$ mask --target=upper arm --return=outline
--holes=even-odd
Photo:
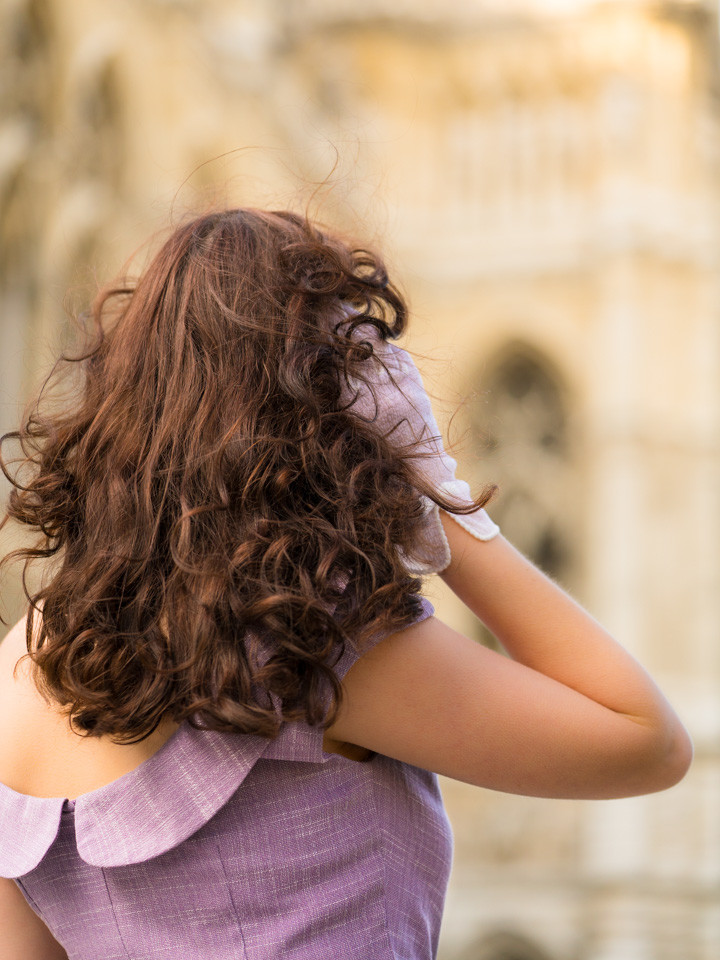
[[[643,731],[570,689],[461,635],[433,617],[383,640],[351,668],[343,683],[344,697],[337,720],[329,732],[331,736],[462,781],[507,792],[544,796],[612,796],[635,790],[628,781],[633,762],[633,736],[642,745]]]
[[[454,554],[477,552],[488,582],[475,588],[470,600],[487,606],[489,617],[518,655],[514,660],[486,648],[432,618],[385,638],[352,665],[343,682],[344,700],[328,735],[459,780],[494,789],[538,796],[601,798],[633,795],[667,787],[683,775],[688,762],[675,726],[682,728],[646,674],[593,620],[500,538],[480,544],[458,526]],[[459,558],[447,576],[458,576]]]
[[[0,947],[0,960],[68,960],[65,950],[55,939],[42,921],[31,908],[14,881],[0,877],[0,930],[2,930],[2,943]]]

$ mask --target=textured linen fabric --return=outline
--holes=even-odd
[[[322,752],[322,730],[302,724],[286,725],[276,740],[195,730],[185,723],[158,752],[128,775],[76,799],[27,797],[0,784],[0,875],[15,878],[24,895],[73,960],[419,960],[434,958],[451,857],[451,835],[434,774],[378,755],[365,763]],[[343,675],[359,655],[348,650],[336,668]],[[432,606],[424,600],[421,620],[433,614]]]

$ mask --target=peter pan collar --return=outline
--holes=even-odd
[[[286,725],[275,740],[196,729],[185,722],[155,754],[129,773],[99,789],[79,796],[74,803],[63,798],[40,798],[21,794],[0,783],[0,877],[20,877],[37,867],[55,840],[64,806],[74,807],[77,852],[90,865],[101,867],[123,866],[149,860],[177,846],[207,823],[230,799],[260,757],[323,763],[329,756],[322,753],[322,730],[298,724]]]

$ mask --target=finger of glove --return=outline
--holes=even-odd
[[[418,369],[407,352],[393,344],[381,341],[373,347],[376,358],[371,384],[357,379],[351,383],[351,390],[355,393],[348,409],[363,419],[374,424],[398,449],[413,455],[414,464],[423,477],[436,486],[454,479],[456,463],[444,450],[441,435]]]

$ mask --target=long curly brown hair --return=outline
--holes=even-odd
[[[406,567],[423,509],[421,494],[456,513],[484,504],[487,494],[463,510],[428,487],[413,463],[413,450],[394,447],[391,434],[349,410],[348,385],[372,381],[378,362],[372,343],[397,338],[406,327],[407,307],[376,254],[347,244],[292,213],[240,209],[203,216],[177,228],[136,283],[120,282],[101,291],[88,315],[87,340],[81,352],[61,358],[48,383],[52,387],[72,379],[74,399],[59,406],[45,388],[18,429],[2,439],[18,441],[22,452],[2,469],[13,485],[2,526],[11,518],[39,532],[40,542],[5,559],[52,559],[51,575],[42,589],[29,590],[28,646],[42,692],[66,708],[77,730],[126,742],[141,740],[167,718],[212,729],[274,736],[283,721],[331,722],[341,691],[332,668],[347,646],[408,624],[418,613],[418,581]],[[42,611],[33,640],[33,612]]]

